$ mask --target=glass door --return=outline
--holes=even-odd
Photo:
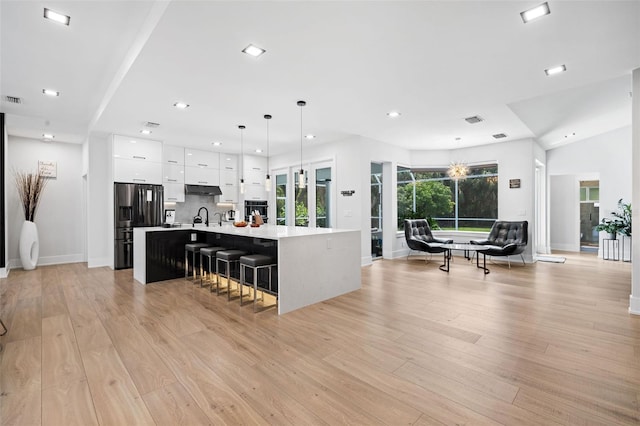
[[[581,251],[597,251],[599,243],[599,232],[595,229],[599,222],[599,181],[580,181],[580,241]]]
[[[332,227],[331,213],[332,209],[331,196],[332,196],[331,189],[331,167],[324,167],[320,168],[315,168],[315,226],[319,228],[328,228]]]
[[[286,172],[281,174],[276,174],[276,217],[275,221],[276,225],[286,225],[287,219],[287,176]]]
[[[383,183],[382,167],[382,163],[371,163],[371,255],[373,259],[380,258],[382,257],[382,253],[383,231],[382,227],[383,211],[382,207],[383,195],[382,181]]]
[[[294,182],[296,182],[295,189],[294,209],[295,213],[295,226],[308,226],[309,222],[308,203],[308,182],[305,182],[304,188],[300,188],[298,184],[299,180],[299,170],[294,172]],[[308,171],[304,171],[305,178],[308,177]]]

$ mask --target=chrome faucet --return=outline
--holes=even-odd
[[[223,214],[222,212],[216,212],[212,214],[214,220],[217,214],[219,217],[219,226],[222,226],[222,222]]]

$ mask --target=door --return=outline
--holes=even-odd
[[[382,257],[383,238],[383,230],[382,226],[383,222],[383,182],[382,163],[371,163],[371,255],[373,259],[380,258]]]
[[[599,232],[595,229],[599,222],[599,180],[580,181],[580,243],[581,251],[596,251],[599,245]]]

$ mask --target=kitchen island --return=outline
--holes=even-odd
[[[360,256],[360,230],[352,230],[264,225],[257,228],[246,227],[238,228],[229,223],[221,226],[185,226],[173,228],[153,227],[134,228],[134,254],[133,267],[134,279],[143,284],[184,277],[184,244],[191,242],[204,242],[211,245],[242,249],[252,253],[268,254],[277,260],[277,270],[274,275],[278,290],[278,313],[282,314],[359,289],[361,285]]]

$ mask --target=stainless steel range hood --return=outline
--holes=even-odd
[[[221,195],[222,193],[219,186],[195,185],[189,184],[185,184],[185,194],[202,195],[208,195],[212,196]]]

